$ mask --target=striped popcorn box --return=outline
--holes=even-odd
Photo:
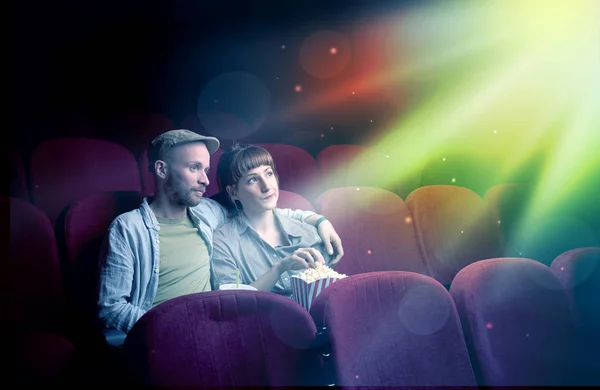
[[[291,282],[293,294],[293,299],[299,304],[309,311],[312,303],[317,296],[322,292],[322,290],[339,279],[335,277],[329,277],[321,279],[308,283],[299,277],[294,275],[291,279]]]

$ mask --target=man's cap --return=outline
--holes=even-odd
[[[151,141],[147,151],[148,162],[150,170],[153,171],[154,164],[157,160],[161,160],[170,149],[176,146],[194,142],[204,142],[209,153],[212,154],[218,150],[220,143],[218,139],[214,137],[204,136],[186,129],[169,130],[161,134]]]

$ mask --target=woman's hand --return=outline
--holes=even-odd
[[[302,248],[298,249],[291,254],[287,256],[280,262],[281,266],[281,273],[291,270],[296,270],[312,268],[315,266],[315,263],[325,264],[324,258],[318,250],[308,247],[310,248]]]

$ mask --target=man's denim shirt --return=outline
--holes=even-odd
[[[152,307],[157,291],[160,266],[159,237],[159,224],[148,203],[147,197],[138,209],[122,214],[113,220],[108,229],[100,255],[100,282],[98,306],[100,322],[107,328],[112,328],[128,332],[141,316]],[[209,257],[213,252],[213,231],[228,220],[226,210],[217,202],[209,198],[203,198],[199,205],[188,209],[188,214],[198,229],[198,234],[206,241]],[[283,212],[291,217],[302,221],[315,213],[308,211],[284,209]]]

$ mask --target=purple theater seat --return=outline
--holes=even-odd
[[[279,190],[279,197],[277,207],[280,208],[285,208],[305,210],[312,211],[316,211],[312,203],[302,196],[296,193],[289,191],[283,190]]]
[[[459,312],[472,362],[479,385],[486,386],[539,386],[577,384],[580,379],[580,371],[574,360],[576,352],[574,319],[566,295],[559,281],[549,268],[535,260],[523,258],[496,258],[479,261],[469,265],[459,272],[453,280],[450,290]]]
[[[66,308],[64,298],[63,285],[55,235],[47,216],[39,209],[27,201],[15,198],[1,197],[1,201],[4,214],[10,212],[9,218],[9,246],[10,252],[9,257],[3,257],[4,273],[2,288],[9,310],[8,317],[21,330],[59,331]]]
[[[425,275],[402,271],[388,271],[354,275],[340,280],[326,288],[311,308],[310,313],[319,325],[327,328],[331,346],[331,352],[337,376],[337,386],[476,386],[456,308],[447,290],[435,280]]]
[[[227,290],[192,294],[173,298],[150,310],[136,323],[128,335],[122,349],[132,365],[133,376],[144,385],[173,387],[178,386],[204,387],[211,386],[227,387],[234,386],[282,386],[306,384],[319,361],[311,348],[315,338],[316,328],[309,314],[292,300],[275,294],[259,291]]]
[[[393,154],[393,152],[363,145],[340,144],[326,146],[317,154],[316,158],[320,171],[324,190],[340,187],[351,186],[366,186],[382,188],[406,197],[413,189],[419,186],[420,178],[413,174],[407,174],[405,169],[400,176],[396,173],[391,177],[390,170],[386,168],[400,157]]]
[[[136,156],[147,146],[149,142],[157,136],[162,133],[176,128],[172,120],[163,114],[155,112],[132,111],[115,119],[110,125],[113,129],[115,134],[113,138],[114,141],[124,146],[128,149]]]
[[[256,143],[255,145],[265,148],[272,156],[278,172],[280,189],[290,191],[301,195],[312,202],[321,191],[321,185],[319,171],[317,163],[313,156],[307,151],[297,146],[285,144],[273,143]]]
[[[97,289],[100,248],[107,230],[112,220],[121,214],[139,207],[142,201],[142,196],[140,192],[132,191],[115,191],[89,195],[70,204],[65,214],[62,236],[65,240],[61,244],[64,249],[65,271],[65,282],[69,296],[74,302],[75,306],[91,324],[95,324],[97,317]]]
[[[343,241],[345,255],[335,270],[341,273],[350,274],[391,270],[408,271],[426,274],[426,270],[420,254],[413,226],[413,221],[406,204],[400,197],[393,193],[383,189],[371,187],[342,187],[325,191],[317,200],[317,209],[330,220]]]
[[[32,201],[46,213],[54,226],[61,212],[73,201],[91,194],[106,191],[141,191],[141,180],[137,163],[134,155],[123,146],[107,140],[80,138],[55,138],[44,141],[33,150],[30,157],[30,178],[32,185]]]
[[[564,287],[573,309],[580,342],[587,347],[579,355],[582,368],[586,370],[585,374],[589,379],[588,384],[600,385],[600,366],[598,353],[600,352],[600,247],[587,247],[569,250],[556,257],[552,263],[551,268]]]
[[[45,332],[32,332],[18,335],[16,339],[16,379],[12,384],[18,383],[17,387],[24,386],[65,386],[70,383],[74,383],[76,379],[77,361],[78,357],[76,348],[70,341],[57,334]]]
[[[427,274],[433,277],[448,288],[452,280],[458,271],[469,264],[480,260],[502,256],[502,243],[497,221],[494,217],[488,205],[478,194],[467,188],[449,185],[433,185],[416,189],[407,196],[406,203],[413,218],[413,223],[419,248],[427,269]]]
[[[9,192],[7,195],[11,197],[18,198],[29,201],[29,197],[26,172],[23,157],[21,153],[11,146],[8,146],[8,150],[10,161],[10,177],[9,175],[10,183]]]

